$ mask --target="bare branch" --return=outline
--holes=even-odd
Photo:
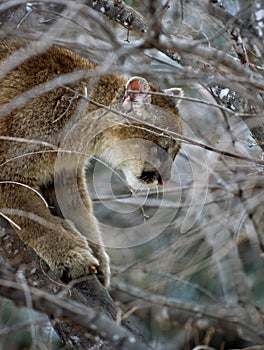
[[[140,336],[138,332],[128,321],[124,320],[121,322],[124,327],[116,323],[116,310],[113,302],[107,291],[102,286],[94,275],[72,283],[68,287],[64,285],[50,272],[48,268],[32,250],[23,244],[8,224],[0,217],[1,231],[1,246],[0,250],[2,259],[7,262],[16,270],[24,266],[23,273],[28,284],[26,293],[24,287],[10,269],[8,270],[2,266],[0,274],[0,295],[12,300],[19,306],[27,306],[28,293],[34,309],[44,313],[53,319],[53,324],[64,342],[66,342],[70,348],[76,349],[71,342],[72,337],[77,336],[80,346],[90,346],[94,343],[94,339],[88,336],[87,333],[98,337],[97,342],[100,341],[106,342],[106,349],[134,349],[135,345],[139,349],[149,349],[139,340]],[[35,289],[32,285],[37,286],[41,285],[41,289]],[[77,303],[70,302],[70,296],[72,300],[77,301]],[[57,295],[64,295],[65,300]],[[36,267],[32,271],[32,266]]]
[[[97,1],[89,0],[84,0],[84,4],[105,15],[110,19],[115,21],[123,26],[128,29],[136,32],[137,33],[143,34],[148,31],[148,27],[146,19],[144,18],[142,14],[138,12],[133,8],[129,6],[123,1],[107,0],[108,1],[102,0],[95,0]]]
[[[184,302],[173,298],[166,298],[165,296],[155,295],[131,285],[128,285],[121,282],[117,282],[113,284],[116,289],[143,300],[154,305],[166,306],[172,322],[174,320],[183,324],[189,319],[195,320],[198,324],[199,328],[199,321],[203,327],[206,323],[216,329],[224,331],[231,334],[236,334],[243,337],[248,340],[256,342],[264,342],[264,336],[263,328],[264,324],[264,314],[257,309],[253,310],[251,309],[248,314],[247,310],[243,307],[226,308],[216,304],[212,305],[196,305],[198,304]]]

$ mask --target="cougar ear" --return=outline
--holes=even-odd
[[[167,96],[176,97],[178,97],[175,100],[175,105],[177,106],[181,101],[181,97],[185,96],[184,95],[184,91],[180,88],[171,88],[169,89],[165,89],[164,92]]]
[[[124,96],[122,100],[122,104],[130,102],[129,103],[133,102],[150,104],[151,102],[151,95],[144,92],[150,92],[150,88],[149,84],[145,78],[139,77],[136,76],[129,79],[126,85],[125,90]]]

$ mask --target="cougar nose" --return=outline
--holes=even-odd
[[[158,185],[166,185],[167,181],[167,179],[163,179],[159,172],[156,170],[149,170],[147,171],[142,171],[140,178],[144,183],[149,184],[150,184],[156,181],[158,182]]]

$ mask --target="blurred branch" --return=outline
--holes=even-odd
[[[226,68],[232,71],[250,78],[253,84],[257,84],[263,89],[263,83],[261,86],[261,80],[254,81],[252,71],[243,67],[240,63],[239,60],[223,51],[201,44],[199,41],[182,39],[174,37],[168,41],[162,42],[157,37],[153,38],[149,30],[147,20],[142,14],[126,4],[122,1],[100,0],[95,1],[85,0],[84,4],[122,25],[124,27],[138,34],[144,38],[145,42],[143,46],[154,48],[160,50],[173,60],[176,59],[175,51],[182,55],[187,54],[187,55],[196,56],[195,60],[197,60],[197,56],[204,60],[212,66],[217,65],[217,72],[219,69],[219,63],[223,65]],[[1,17],[9,19],[10,22],[17,18],[12,10],[10,10],[14,6],[23,3],[23,1],[17,1],[19,2],[5,3],[0,6]],[[64,2],[57,0],[51,1],[43,1],[42,4],[55,4],[62,5]],[[4,16],[5,12],[9,10],[10,16]],[[70,2],[66,6],[74,6],[74,3]],[[22,8],[18,9],[21,13]],[[193,64],[194,68],[197,64]],[[34,11],[34,6],[31,7]],[[206,68],[210,71],[209,67]]]
[[[264,342],[264,315],[262,311],[252,307],[249,313],[244,307],[231,307],[229,308],[214,304],[212,305],[197,305],[197,303],[184,302],[176,299],[150,293],[134,286],[119,282],[113,282],[113,288],[117,290],[125,293],[135,298],[140,299],[147,303],[154,305],[159,305],[167,308],[168,315],[171,322],[179,322],[183,324],[191,320],[197,323],[198,329],[200,324],[206,325],[205,329],[210,326],[216,329],[248,340],[256,342]]]
[[[233,91],[225,87],[216,86],[211,89],[212,93],[218,103],[228,108],[237,114],[244,122],[247,126],[256,142],[256,143],[264,152],[264,124],[263,115],[264,101],[260,94],[258,98],[259,102],[258,105],[243,96],[241,93]]]
[[[122,1],[89,1],[85,0],[85,4],[90,7],[100,12],[128,29],[140,34],[145,40],[145,45],[148,46],[154,47],[160,50],[172,59],[175,59],[175,51],[184,54],[190,54],[206,60],[206,62],[210,61],[210,64],[215,65],[219,68],[219,64],[221,64],[232,71],[248,77],[253,78],[252,71],[244,67],[240,64],[239,60],[223,51],[203,45],[198,41],[182,39],[174,37],[166,43],[159,41],[156,37],[152,38],[147,24],[147,20],[139,13]],[[260,88],[264,89],[264,85],[260,82],[262,81],[257,79],[256,84],[260,84]]]
[[[204,45],[198,41],[181,39],[174,37],[165,43],[157,40],[159,39],[150,36],[147,20],[138,12],[128,6],[122,1],[85,1],[85,4],[93,8],[119,23],[128,29],[144,35],[145,43],[144,45],[154,47],[161,51],[175,61],[175,52],[185,55],[192,55],[196,61],[197,56],[204,60],[204,64],[209,64],[216,67],[216,72],[222,72],[225,76],[227,73],[238,74],[240,76],[248,77],[247,85],[260,90],[264,91],[263,78],[261,72],[256,69],[251,65],[247,66],[243,65],[238,59],[223,51]],[[245,23],[229,14],[226,10],[213,2],[209,0],[209,4],[207,9],[210,14],[220,18],[224,25],[226,22],[238,26],[244,35],[251,39],[256,36],[256,31],[247,29]],[[258,145],[264,150],[264,122],[263,122],[262,114],[258,117],[251,116],[242,118],[249,128]],[[241,106],[241,96],[236,92],[229,91],[233,96],[233,101]],[[259,105],[257,109],[263,110],[263,101],[258,100]],[[187,61],[189,65],[196,67],[196,63],[192,65],[192,59]],[[203,66],[203,69],[213,72],[212,68]],[[249,104],[245,96],[243,100],[245,104]],[[240,109],[240,113],[245,113],[245,109]],[[228,105],[224,104],[231,110],[235,110]],[[223,104],[221,100],[218,97],[218,103]],[[219,64],[223,65],[224,69],[219,68]],[[253,94],[252,99],[257,98]],[[106,10],[102,11],[102,6]],[[184,66],[184,59],[182,62]]]
[[[225,24],[226,28],[231,27],[238,27],[244,37],[249,37],[247,38],[251,39],[255,38],[257,33],[253,26],[248,25],[238,17],[231,14],[225,9],[222,3],[222,1],[215,1],[209,0],[208,10],[211,15],[216,18],[220,20],[221,20],[221,22]],[[245,5],[248,7],[247,10],[248,12],[250,6],[254,6],[249,2]]]
[[[84,4],[105,15],[110,19],[115,21],[120,24],[124,27],[135,32],[140,34],[148,32],[148,27],[146,19],[144,16],[133,8],[127,5],[124,1],[120,0],[95,0],[97,1],[91,0],[84,0]]]
[[[30,98],[36,97],[44,92],[50,91],[54,88],[68,83],[77,81],[83,78],[89,77],[92,73],[84,71],[80,71],[62,75],[51,80],[47,83],[40,84],[37,86],[32,88],[21,94],[10,102],[2,106],[0,113],[0,117],[4,117],[26,102]],[[177,133],[157,127],[155,128],[161,132],[165,132],[170,135],[174,138],[188,144],[200,147],[207,150],[226,156],[247,161],[260,165],[264,165],[264,161],[262,160],[251,158],[237,153],[231,152],[225,150],[221,150],[217,147],[212,146],[195,140]],[[73,89],[67,87],[67,89],[71,91],[88,102],[95,104],[96,106],[104,108],[105,110],[112,111],[117,114],[123,117],[136,121],[142,122],[132,115],[125,114],[118,111],[113,110],[109,107],[94,101],[80,94]],[[145,125],[152,127],[151,123],[144,122]],[[34,44],[30,49],[36,50],[36,48]],[[258,132],[261,133],[261,130],[258,129]]]
[[[26,302],[26,293],[28,293],[34,309],[47,314],[52,318],[57,318],[56,323],[58,323],[55,328],[60,328],[60,330],[65,336],[65,320],[67,320],[67,324],[70,324],[72,328],[82,335],[87,331],[92,333],[109,343],[108,347],[116,349],[134,349],[134,345],[139,349],[150,349],[138,341],[136,339],[130,332],[118,325],[117,323],[105,316],[97,310],[92,309],[76,303],[71,302],[45,292],[32,287],[27,287],[26,292],[24,287],[21,283],[14,280],[10,280],[10,273],[7,273],[2,267],[0,274],[0,291],[1,295],[13,301],[20,306],[28,306]],[[78,338],[79,345],[91,346],[87,341],[85,342]],[[69,341],[68,336],[73,337],[74,332],[71,330],[71,334],[67,335],[67,339],[64,339],[67,344]],[[75,286],[80,292],[81,286],[77,287]],[[90,278],[88,283],[91,283],[92,278]]]
[[[0,239],[1,244],[0,247],[1,258],[6,263],[1,267],[0,274],[0,295],[14,301],[19,306],[28,306],[27,301],[28,296],[32,302],[33,308],[48,315],[53,320],[52,323],[60,337],[70,348],[75,349],[89,348],[95,344],[104,343],[104,349],[141,349],[148,349],[148,347],[141,342],[139,333],[127,320],[121,320],[121,325],[117,324],[117,312],[114,303],[106,290],[99,282],[97,278],[93,275],[87,277],[71,283],[67,286],[63,284],[50,272],[48,268],[32,250],[21,241],[6,221],[0,217],[1,234]],[[23,272],[28,286],[24,286],[18,274],[13,274],[17,271]],[[74,337],[77,337],[79,346],[72,343]],[[4,267],[7,262],[12,269]],[[35,286],[42,289],[38,289],[30,286]]]

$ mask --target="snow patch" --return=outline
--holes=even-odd
[[[230,90],[227,88],[223,89],[222,89],[219,95],[220,100],[221,99],[226,96],[227,96]]]
[[[260,9],[262,10],[258,10],[255,14],[257,22],[258,21],[262,20],[263,18],[264,20],[264,9]]]

